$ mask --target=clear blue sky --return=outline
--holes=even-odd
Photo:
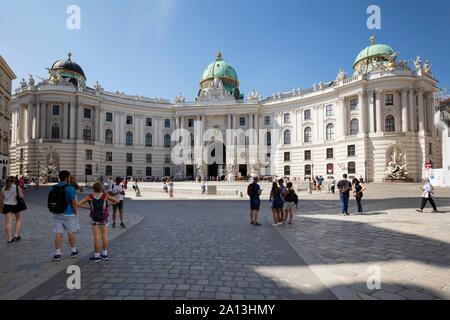
[[[61,0],[0,0],[0,53],[9,63],[20,79],[30,74],[47,77],[46,67],[50,67],[54,61],[65,58],[68,51],[73,52],[73,59],[83,67],[91,87],[98,79],[106,90],[172,99],[180,90],[190,101],[197,94],[199,80],[206,65],[213,61],[218,50],[222,51],[224,59],[236,68],[241,84],[241,89],[246,95],[253,87],[265,96],[299,87],[309,87],[315,82],[333,80],[341,66],[350,74],[354,59],[360,50],[369,44],[369,36],[374,33],[377,42],[387,44],[400,53],[400,58],[411,59],[418,55],[432,63],[434,73],[441,86],[450,85],[450,0],[417,1],[413,0],[338,0],[301,1],[297,0],[225,0],[111,0],[107,1]],[[382,30],[368,30],[366,9],[371,3],[381,6]],[[68,30],[66,9],[72,3],[81,7],[81,30]]]

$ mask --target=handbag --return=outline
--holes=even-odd
[[[17,202],[17,211],[20,212],[28,209],[25,202],[23,198],[20,197],[18,192],[19,188],[20,187],[16,186],[16,190],[17,194],[16,198]]]

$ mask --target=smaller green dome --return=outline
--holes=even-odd
[[[202,81],[215,78],[222,78],[234,80],[237,82],[238,80],[237,74],[234,68],[223,60],[222,61],[222,56],[220,52],[217,55],[217,59],[213,62],[208,65],[203,74]]]
[[[372,35],[371,40],[371,45],[370,45],[361,51],[356,58],[354,64],[354,66],[361,61],[372,57],[387,54],[385,55],[390,55],[395,52],[394,51],[390,46],[382,44],[376,44],[374,43],[375,39]]]

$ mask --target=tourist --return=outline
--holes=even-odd
[[[124,186],[122,185],[122,181],[123,181],[121,177],[117,177],[111,189],[110,195],[114,197],[118,202],[115,204],[113,204],[113,221],[112,228],[115,228],[116,226],[117,210],[119,210],[120,227],[125,228],[126,228],[125,224],[124,223],[124,194],[125,196]]]
[[[269,200],[271,203],[272,212],[273,214],[274,226],[278,226],[278,225],[282,224],[283,218],[283,212],[282,214],[283,206],[283,200],[281,194],[281,190],[277,182],[273,182],[271,191],[269,196]]]
[[[258,213],[260,209],[260,196],[262,191],[259,184],[258,183],[259,179],[258,177],[254,177],[252,183],[248,185],[247,189],[247,193],[250,198],[250,218],[251,222],[250,223],[256,226],[261,226],[261,225],[258,221]]]
[[[163,192],[168,193],[168,185],[166,180],[164,178],[163,183]]]
[[[278,184],[279,182],[280,193],[282,201],[282,206],[280,220],[281,223],[285,223],[284,222],[287,218],[287,212],[283,209],[284,207],[284,198],[287,192],[287,188],[284,185],[284,181],[283,179],[279,179]]]
[[[174,183],[172,179],[169,182],[168,186],[169,188],[169,196],[170,198],[174,198]]]
[[[331,194],[335,194],[336,181],[333,176],[332,178],[331,176],[332,181],[331,179],[330,187],[330,191],[333,193]]]
[[[286,221],[289,216],[289,222],[287,223],[292,224],[293,222],[293,217],[295,209],[298,207],[298,196],[293,188],[293,186],[292,182],[288,182],[287,185],[287,191],[284,198],[285,198],[284,209],[286,214],[283,222],[287,222]]]
[[[18,207],[18,202],[17,197],[23,198],[23,193],[22,188],[15,184],[15,177],[8,177],[5,186],[1,189],[0,198],[0,202],[3,208],[2,211],[5,217],[5,227],[6,231],[7,243],[9,244],[15,241],[21,241],[20,231],[22,222],[21,208]],[[14,236],[12,238],[12,231],[13,215],[15,215]]]
[[[357,203],[358,213],[361,214],[363,213],[362,202],[363,193],[366,189],[366,187],[362,185],[358,179],[356,178],[355,177],[352,181],[353,185],[353,194]]]
[[[338,182],[337,187],[339,190],[341,214],[345,215],[349,215],[348,210],[348,204],[350,193],[352,189],[352,185],[351,185],[350,181],[347,180],[347,174],[343,174],[343,179]]]
[[[86,208],[90,210],[90,222],[93,230],[94,246],[94,254],[90,257],[90,261],[99,262],[103,260],[108,260],[108,249],[109,245],[108,236],[108,226],[109,208],[108,201],[114,205],[116,205],[120,202],[116,198],[104,192],[102,184],[97,182],[93,186],[93,193],[88,195],[78,203],[78,207],[84,207],[84,203],[89,203],[89,207]],[[100,255],[100,237],[102,244],[102,251]]]
[[[204,181],[202,181],[201,186],[201,190],[203,196],[206,192],[206,185]]]
[[[136,197],[141,197],[141,194],[140,189],[138,185],[138,179],[135,179],[133,186],[133,188],[136,194]]]
[[[63,235],[64,231],[68,233],[69,244],[71,248],[71,257],[74,258],[78,256],[79,252],[76,248],[76,233],[80,229],[77,213],[77,201],[75,188],[69,185],[70,177],[70,172],[64,170],[59,172],[59,183],[52,188],[48,197],[48,207],[51,212],[54,213],[54,219],[55,225],[54,229],[55,235],[55,254],[53,258],[54,261],[61,261],[61,252]]]
[[[424,180],[424,184],[421,188],[422,194],[422,198],[421,205],[420,209],[416,209],[416,211],[421,212],[423,212],[423,210],[427,202],[428,201],[429,201],[433,209],[433,213],[437,213],[438,211],[435,203],[433,199],[434,193],[434,188],[431,184],[429,179],[428,178]]]

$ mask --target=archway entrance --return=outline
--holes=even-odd
[[[211,150],[210,155],[209,155],[211,159],[215,159],[214,163],[208,165],[208,172],[207,174],[209,178],[213,177],[214,178],[219,177],[220,180],[223,180],[225,176],[225,166],[226,152],[226,148],[225,144],[221,143],[216,143],[214,148]],[[222,154],[217,153],[216,152],[216,149],[221,147],[219,146],[222,146]],[[216,157],[216,153],[217,154],[217,159]]]

